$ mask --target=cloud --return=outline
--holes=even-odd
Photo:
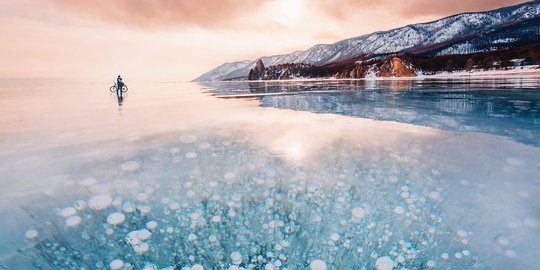
[[[211,0],[95,0],[91,1],[85,0],[52,0],[54,7],[58,9],[66,15],[76,17],[84,17],[110,23],[120,24],[133,27],[150,28],[167,28],[181,26],[197,26],[208,28],[231,25],[239,17],[260,6],[265,0],[221,0],[217,1]]]
[[[412,1],[403,1],[396,3],[400,13],[404,16],[408,17],[412,17],[426,15],[432,15],[443,16],[456,14],[466,12],[472,12],[485,11],[527,2],[523,0],[476,0],[472,1],[466,0],[414,0]]]
[[[314,0],[314,3],[322,9],[325,9],[329,15],[339,19],[349,19],[354,16],[360,11],[367,11],[371,9],[385,9],[389,15],[394,14],[408,18],[424,16],[446,16],[466,12],[473,12],[490,10],[499,8],[505,6],[509,6],[521,3],[528,2],[525,0],[476,0],[472,1],[468,0],[409,0],[405,1],[387,0]]]

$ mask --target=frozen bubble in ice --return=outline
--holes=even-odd
[[[36,230],[32,229],[31,229],[27,231],[26,230],[25,237],[29,239],[33,239],[37,237],[39,234]]]
[[[180,208],[180,204],[178,202],[174,202],[169,205],[169,206],[171,210],[176,210]]]
[[[227,269],[230,270],[240,270],[240,268],[238,266],[234,265],[231,266]]]
[[[178,154],[180,151],[181,150],[177,147],[173,147],[169,149],[169,153],[174,154]]]
[[[499,240],[498,238],[498,243],[501,245],[505,246],[509,244],[509,240],[505,238],[500,238]]]
[[[147,214],[151,211],[151,207],[144,205],[142,206],[137,206],[137,208],[141,213],[142,214],[144,215]]]
[[[211,144],[207,142],[202,142],[204,143],[200,143],[199,146],[200,149],[209,149],[211,146]]]
[[[394,267],[394,263],[392,259],[386,256],[384,256],[378,258],[375,263],[375,266],[377,270],[392,270]]]
[[[185,134],[181,136],[180,136],[179,140],[183,143],[186,144],[190,144],[196,142],[198,139],[196,135],[190,134]]]
[[[145,267],[141,270],[157,270],[157,266],[155,264],[149,263],[147,263],[143,266]]]
[[[235,251],[230,254],[230,259],[231,259],[233,264],[240,265],[242,262],[242,256],[239,252]]]
[[[157,223],[156,221],[150,221],[146,223],[146,227],[148,230],[152,230],[156,228],[158,224]]]
[[[140,193],[136,195],[136,200],[139,201],[146,201],[148,198],[149,197],[147,193]]]
[[[325,270],[327,269],[327,265],[324,261],[320,260],[315,260],[310,263],[310,270]]]
[[[86,178],[81,181],[80,180],[80,184],[86,186],[90,186],[96,183],[96,179],[94,178],[88,177],[90,178]]]
[[[194,270],[204,270],[204,267],[203,266],[199,264],[196,264],[192,266],[191,269]]]
[[[209,241],[212,242],[213,242],[217,241],[217,237],[214,235],[210,235],[209,237]]]
[[[123,261],[119,259],[117,259],[113,260],[110,264],[111,265],[109,265],[112,270],[116,270],[120,269],[124,266],[124,262]]]
[[[189,152],[185,154],[185,158],[189,159],[193,159],[197,157],[197,153],[193,152]]]
[[[138,239],[142,241],[149,239],[151,237],[152,233],[146,229],[142,229],[140,230],[134,231],[137,238]]]
[[[460,180],[460,183],[464,186],[470,186],[470,182],[466,180]]]
[[[362,218],[365,214],[365,210],[361,207],[356,207],[354,208],[353,208],[351,212],[353,217],[358,218]]]
[[[458,252],[454,254],[454,257],[457,259],[461,259],[463,256],[463,254],[459,252]]]
[[[213,216],[211,220],[212,222],[217,223],[221,222],[221,216],[217,215]]]
[[[340,239],[340,235],[337,233],[333,233],[330,235],[330,239],[333,241],[338,241]]]
[[[524,220],[524,224],[529,227],[535,229],[536,229],[540,228],[540,221],[534,218],[528,218]]]
[[[149,244],[144,242],[142,242],[136,245],[132,245],[133,250],[139,255],[144,253],[148,251],[149,249]]]
[[[457,235],[462,238],[467,237],[467,235],[468,235],[466,231],[462,230],[458,230],[460,231],[457,231]]]
[[[449,254],[447,253],[443,253],[443,255],[442,253],[440,257],[445,260],[447,260],[449,258]]]
[[[397,206],[399,207],[395,207],[394,209],[394,213],[400,215],[402,215],[405,211],[403,207]]]
[[[188,235],[188,241],[193,241],[197,240],[197,236],[194,234],[192,233]]]
[[[427,261],[426,265],[431,268],[435,267],[436,265],[436,263],[432,260],[428,260],[430,261]]]
[[[65,208],[64,208],[59,211],[59,215],[63,217],[67,217],[75,215],[77,211],[74,207],[67,207]]]
[[[82,220],[79,216],[70,216],[65,220],[65,224],[69,227],[71,227],[76,226],[80,224]]]
[[[123,163],[122,163],[120,167],[122,171],[129,172],[133,172],[137,171],[140,167],[140,166],[139,162],[132,160],[128,161],[127,161]]]
[[[506,250],[505,252],[505,256],[512,259],[516,257],[517,255],[517,253],[513,250]]]
[[[507,158],[506,160],[508,164],[515,166],[520,166],[524,165],[524,161],[520,159],[516,158]]]
[[[189,217],[193,220],[198,220],[201,216],[201,214],[197,212],[196,212],[189,214]]]
[[[462,254],[467,257],[470,256],[470,251],[468,250],[464,250],[463,249]]]
[[[96,210],[100,210],[104,209],[108,207],[112,204],[112,197],[109,195],[105,194],[101,194],[93,197],[89,200],[88,205],[91,209]]]
[[[265,265],[264,269],[267,270],[274,270],[274,265],[271,263],[269,263]]]
[[[107,219],[107,223],[111,224],[112,225],[117,225],[123,223],[125,220],[125,215],[121,213],[117,212],[108,215]]]
[[[216,181],[210,181],[209,183],[209,187],[210,187],[214,188],[218,186],[218,182]]]
[[[431,198],[431,199],[436,201],[440,201],[442,200],[441,195],[439,192],[435,191],[428,193],[429,198]]]

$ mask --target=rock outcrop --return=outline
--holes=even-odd
[[[264,71],[265,71],[265,67],[263,62],[262,59],[259,59],[256,63],[255,67],[254,68],[250,70],[248,77],[249,80],[257,80],[263,77]]]
[[[404,63],[402,59],[395,57],[385,60],[380,67],[376,74],[377,77],[412,77],[416,76],[414,69],[408,64]]]

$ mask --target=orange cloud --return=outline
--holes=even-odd
[[[97,0],[89,1],[85,0],[52,0],[56,8],[69,11],[68,15],[89,17],[107,22],[146,28],[159,27],[172,27],[182,25],[208,27],[212,27],[231,24],[240,15],[261,5],[265,1],[261,0],[220,0],[218,1],[210,0]]]
[[[388,11],[406,17],[429,16],[446,16],[466,12],[473,12],[484,11],[527,2],[526,0],[476,0],[472,1],[466,0],[410,0],[406,1],[386,0],[319,0],[314,3],[319,4],[321,9],[326,9],[328,14],[340,19],[347,19],[355,16],[356,12],[361,10],[365,11],[374,8],[383,8]]]

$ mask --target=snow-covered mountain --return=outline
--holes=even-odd
[[[460,42],[468,38],[495,31],[500,28],[533,18],[540,17],[540,2],[539,0],[486,12],[464,13],[448,17],[432,22],[411,25],[387,31],[379,32],[348,39],[332,44],[320,44],[304,51],[297,51],[290,54],[260,57],[265,66],[270,66],[289,63],[301,63],[315,65],[322,65],[345,60],[367,54],[386,54],[403,52],[420,48],[434,46],[438,44],[449,44],[453,41]],[[210,81],[246,78],[258,59],[251,61],[247,60],[224,64],[200,76],[194,81]],[[438,56],[445,53],[452,54],[466,53],[468,46],[456,46],[448,50],[439,52]],[[517,40],[500,38],[496,41],[500,43],[513,42]],[[464,49],[462,53],[460,47]]]

